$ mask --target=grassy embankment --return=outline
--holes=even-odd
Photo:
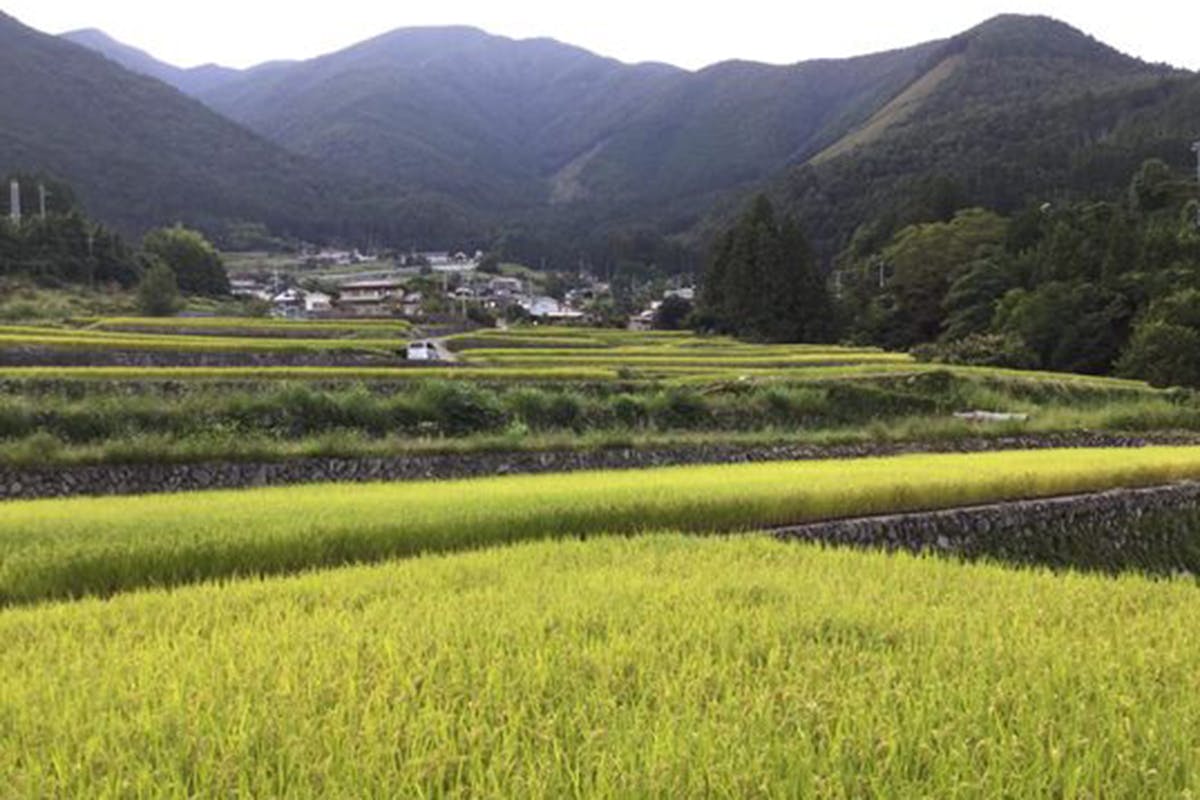
[[[1200,478],[1200,448],[1155,447],[1136,450],[1051,450],[675,468],[396,484],[330,485],[137,497],[5,502],[0,520],[0,604],[109,593],[145,586],[175,585],[218,578],[275,573],[437,551],[496,545],[538,538],[566,538],[672,529],[693,532],[737,531],[847,516],[952,507],[1008,499],[1039,497]]]
[[[0,771],[12,796],[447,796],[564,797],[697,796],[1180,797],[1200,791],[1196,744],[1200,723],[1198,593],[1193,582],[1069,575],[739,540],[657,537],[550,543],[306,575],[0,612]]]
[[[970,437],[1095,431],[1148,433],[1200,431],[1200,409],[1192,399],[1139,387],[939,371],[908,375],[826,377],[818,366],[791,378],[762,381],[626,380],[553,366],[511,372],[506,378],[487,368],[461,367],[449,372],[416,367],[407,381],[277,382],[247,368],[241,381],[123,379],[121,370],[109,380],[73,381],[50,369],[44,379],[0,380],[0,464],[27,466],[80,463],[180,462],[217,459],[271,460],[305,456],[383,456],[415,453],[665,446],[886,443],[918,439],[939,442]],[[1031,418],[980,427],[951,416],[964,408],[1024,412]],[[176,372],[157,368],[132,374]]]
[[[75,318],[127,315],[135,314],[138,306],[135,289],[122,290],[109,287],[89,287],[80,285],[57,288],[44,287],[20,278],[0,278],[0,322],[19,323],[58,324]],[[183,311],[192,314],[207,314],[219,316],[243,316],[251,311],[252,304],[242,299],[232,298],[217,299],[194,296],[186,299]]]

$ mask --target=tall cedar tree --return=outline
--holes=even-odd
[[[701,296],[701,319],[720,331],[749,339],[780,342],[823,341],[830,335],[831,307],[823,280],[816,268],[813,253],[799,224],[793,219],[778,220],[770,200],[761,194],[751,204],[744,215],[717,241],[706,269]]]

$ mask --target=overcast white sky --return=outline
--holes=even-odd
[[[1102,0],[958,0],[912,0],[903,3],[862,0],[829,0],[813,3],[787,3],[782,0],[746,0],[718,3],[629,0],[583,3],[566,0],[437,0],[417,3],[380,0],[339,0],[335,2],[263,2],[259,0],[209,0],[189,3],[131,0],[7,0],[2,9],[33,27],[54,34],[81,27],[99,27],[118,39],[182,67],[211,61],[238,67],[281,58],[305,58],[329,52],[394,28],[418,25],[467,24],[516,38],[548,36],[626,61],[662,61],[694,69],[731,57],[785,64],[816,57],[844,57],[907,45],[955,34],[1001,12],[1040,13],[1057,17],[1124,51],[1146,59],[1200,70],[1200,11],[1188,0],[1143,0],[1137,3],[1107,3]]]

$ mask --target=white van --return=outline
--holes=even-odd
[[[433,361],[438,360],[438,354],[437,345],[432,342],[421,341],[408,344],[406,352],[406,359],[412,361]]]

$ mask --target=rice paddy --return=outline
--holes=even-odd
[[[478,331],[449,337],[445,343],[462,364],[400,368],[378,365],[313,366],[269,363],[270,354],[303,354],[398,359],[409,338],[419,334],[404,320],[293,320],[216,317],[162,318],[114,317],[76,320],[71,327],[0,325],[0,349],[29,352],[130,353],[223,355],[254,355],[264,359],[262,365],[184,365],[125,366],[114,364],[40,366],[26,354],[18,365],[0,366],[0,380],[19,381],[75,380],[152,382],[157,381],[409,381],[433,377],[502,383],[655,381],[685,384],[709,384],[722,381],[835,380],[944,372],[960,375],[1145,388],[1142,383],[1095,376],[921,364],[905,353],[891,353],[872,348],[826,345],[764,345],[682,332],[536,327]]]
[[[411,323],[399,319],[293,320],[273,318],[231,317],[106,317],[94,319],[77,320],[76,322],[91,329],[111,332],[158,333],[174,333],[190,335],[306,335],[315,338],[326,336],[373,334],[377,336],[388,335],[403,336],[412,329]]]
[[[951,507],[1008,499],[1042,497],[1200,478],[1200,447],[1154,447],[1137,449],[1051,450],[966,454],[905,455],[896,457],[499,477],[479,480],[350,485],[336,484],[168,495],[7,502],[0,517],[0,604],[118,592],[138,587],[175,585],[219,578],[277,573],[432,552],[484,547],[542,538],[562,539],[669,529],[697,533],[740,531],[832,518]]]
[[[1199,594],[1193,579],[1114,578],[779,544],[755,532],[772,526],[1200,479],[1198,446],[920,455],[428,481],[3,502],[0,518],[0,797],[248,796],[769,797],[1187,797],[1200,785]],[[274,353],[361,354],[394,358],[417,332],[402,322],[112,318],[76,320],[71,327],[0,326],[0,349],[207,354],[250,353],[264,366],[19,366],[0,369],[0,459],[5,468],[232,459],[401,456],[409,453],[639,445],[946,440],[982,433],[950,412],[971,407],[1026,414],[987,433],[1200,430],[1195,401],[1127,380],[921,364],[904,354],[826,345],[756,345],[683,333],[523,327],[449,337],[460,364],[441,366],[290,366]],[[1172,543],[1195,550],[1186,528]]]
[[[1199,789],[1200,691],[1200,596],[1193,582],[1069,575],[786,545],[755,537],[736,539],[659,536],[548,543],[312,574],[0,612],[0,767],[6,795],[17,797],[650,797],[1187,797]]]
[[[0,332],[0,348],[39,348],[52,350],[93,351],[110,350],[177,353],[220,352],[319,352],[343,350],[369,350],[392,353],[405,347],[405,341],[400,339],[336,339],[320,338],[209,336],[170,334],[125,333],[85,330],[73,331],[53,329],[48,332]]]

